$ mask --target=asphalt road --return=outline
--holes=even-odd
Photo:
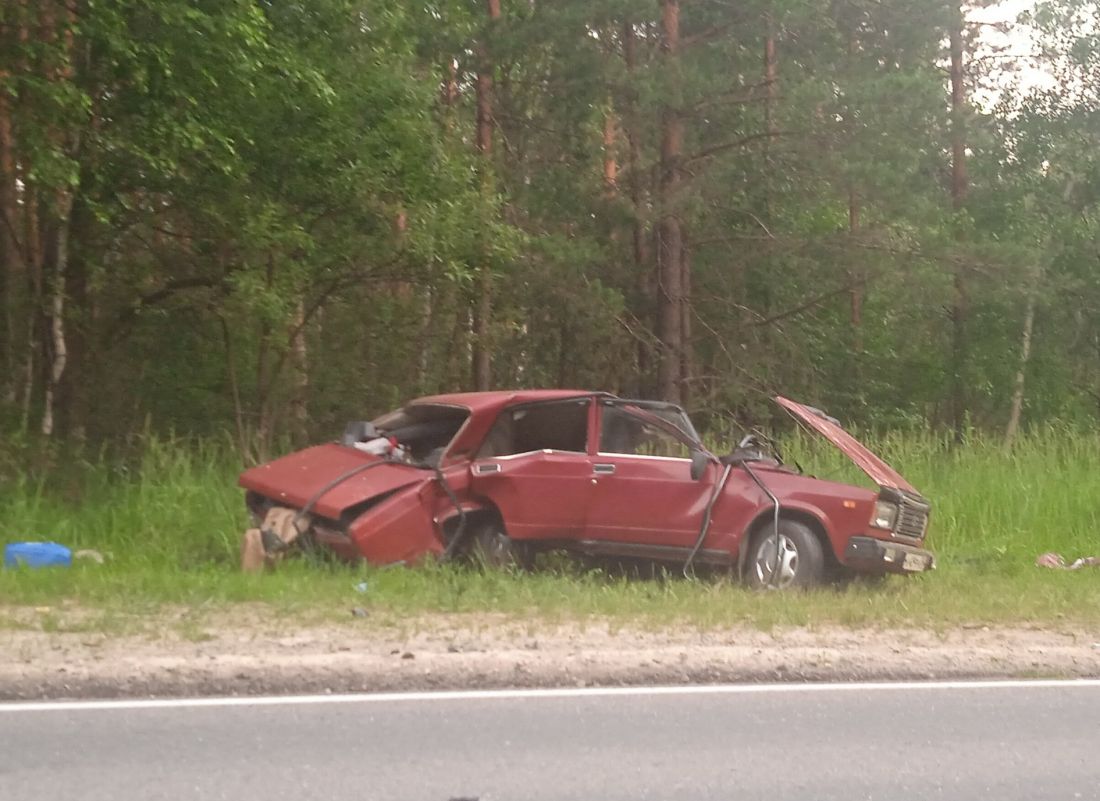
[[[642,689],[616,692],[548,691],[329,698],[204,700],[197,705],[133,705],[126,702],[34,706],[0,705],[0,798],[11,801],[151,799],[322,800],[576,799],[607,801],[614,799],[812,799],[998,799],[1100,799],[1100,683],[1013,682],[1000,685],[851,685]]]

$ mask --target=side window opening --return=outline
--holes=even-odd
[[[602,406],[601,413],[600,453],[685,458],[691,458],[690,448],[666,430],[627,409],[616,406]]]
[[[501,413],[477,453],[477,458],[498,457],[547,450],[586,453],[587,427],[589,400],[582,399],[559,402],[542,403],[506,410]]]

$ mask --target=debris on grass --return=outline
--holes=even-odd
[[[1057,553],[1052,552],[1048,552],[1040,555],[1036,560],[1036,566],[1044,567],[1053,569],[1070,570],[1077,570],[1086,567],[1096,567],[1100,566],[1100,558],[1096,557],[1081,557],[1068,564],[1063,556]]]
[[[311,524],[310,517],[286,508],[274,507],[268,510],[260,527],[247,529],[242,538],[240,556],[241,570],[246,573],[262,571],[266,567],[270,569],[278,562]]]

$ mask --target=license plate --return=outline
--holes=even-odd
[[[927,569],[931,558],[927,554],[911,553],[907,553],[902,563],[902,569],[906,571],[919,572]]]

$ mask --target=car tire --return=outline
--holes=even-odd
[[[505,570],[510,569],[527,569],[529,565],[527,550],[522,543],[517,543],[508,536],[501,523],[494,521],[481,524],[473,533],[471,544],[471,555],[475,564],[487,569]]]
[[[823,579],[825,570],[825,559],[821,542],[811,528],[803,523],[787,519],[781,519],[778,526],[780,555],[778,576],[773,576],[775,565],[775,532],[770,522],[760,527],[751,540],[749,553],[745,565],[745,574],[748,585],[756,589],[791,589],[808,588],[820,584]]]

